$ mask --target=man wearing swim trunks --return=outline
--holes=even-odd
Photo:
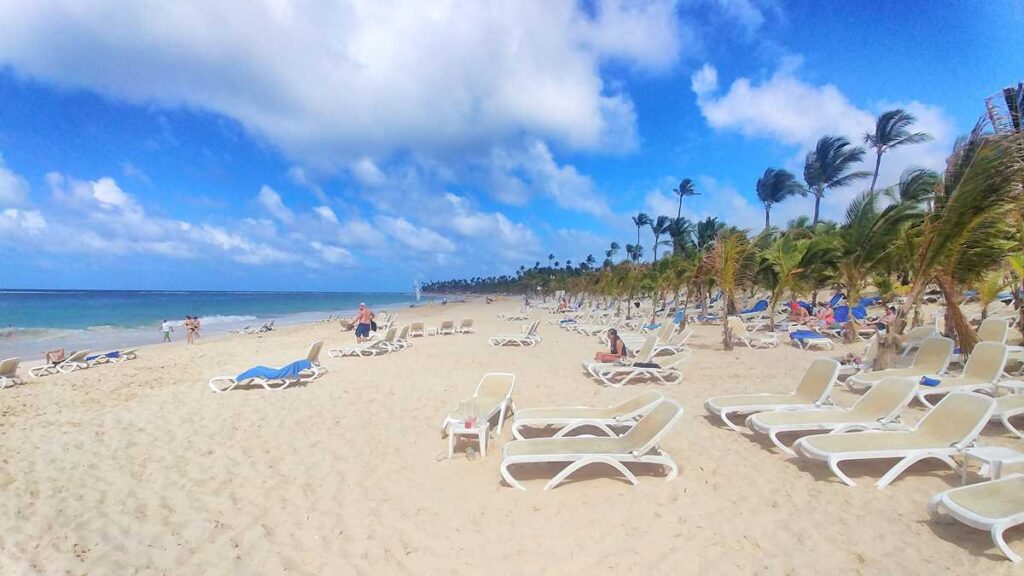
[[[371,322],[374,315],[370,309],[364,303],[360,303],[358,311],[356,315],[353,319],[353,323],[356,324],[355,335],[358,344],[369,339],[369,334],[371,327]]]

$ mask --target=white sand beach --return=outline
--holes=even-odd
[[[681,384],[606,388],[583,375],[579,364],[602,346],[594,339],[542,325],[543,342],[529,349],[491,348],[486,337],[520,328],[495,316],[519,304],[509,299],[492,305],[474,302],[399,311],[399,322],[475,318],[476,334],[415,338],[407,351],[374,358],[321,359],[330,372],[316,381],[272,393],[255,386],[215,395],[205,384],[212,376],[237,373],[256,364],[281,365],[303,356],[310,342],[322,339],[327,347],[353,343],[354,335],[323,324],[292,326],[266,334],[204,339],[198,346],[175,344],[142,348],[138,360],[39,379],[0,391],[0,571],[1,575],[56,574],[505,574],[626,573],[805,574],[1010,574],[1019,569],[998,554],[987,532],[929,521],[925,504],[933,494],[960,484],[958,476],[938,463],[919,463],[884,491],[872,485],[886,468],[875,463],[845,465],[859,487],[846,487],[820,462],[787,460],[765,440],[727,430],[707,416],[701,404],[712,395],[790,390],[812,358],[863,348],[861,343],[822,352],[801,351],[785,343],[776,349],[721,351],[720,326],[697,326]],[[520,470],[527,492],[500,483],[501,448],[510,438],[509,428],[493,440],[487,458],[439,460],[447,447],[439,432],[444,413],[469,396],[483,372],[508,371],[518,375],[514,398],[518,407],[613,404],[642,390],[656,388],[685,407],[684,417],[661,444],[680,466],[679,478],[667,483],[658,469],[634,467],[641,484],[632,487],[605,467],[592,466],[553,491],[542,490],[556,466]],[[1020,441],[993,424],[983,432],[984,443],[1009,446]],[[834,398],[848,406],[857,396],[837,386]],[[1010,546],[1024,548],[1021,531],[1011,531]]]

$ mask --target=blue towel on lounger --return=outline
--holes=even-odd
[[[807,330],[800,330],[789,334],[790,338],[794,340],[812,339],[825,338],[825,336],[819,333],[813,331]]]
[[[87,356],[85,360],[88,362],[104,357],[112,359],[119,358],[122,354],[118,351],[109,352],[104,354],[100,354],[89,356]]]
[[[240,382],[251,379],[280,380],[296,380],[300,378],[299,374],[304,370],[308,370],[312,367],[312,363],[308,359],[303,359],[287,365],[279,369],[262,366],[257,366],[246,371],[240,374],[236,377],[236,381]]]

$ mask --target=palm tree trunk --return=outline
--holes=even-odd
[[[767,231],[770,226],[770,209],[767,205],[765,208],[765,231],[766,229]]]
[[[681,193],[679,196],[679,200],[677,212],[677,221],[681,216],[681,205],[683,197]]]
[[[947,326],[951,325],[955,333],[963,354],[969,355],[978,342],[977,335],[957,303],[957,292],[954,281],[947,275],[937,275],[936,280],[944,297],[948,321]]]
[[[876,161],[873,175],[871,183],[869,190],[869,193],[873,191],[875,187],[880,167],[880,164],[882,156],[882,150],[878,149],[876,153]]]
[[[815,192],[815,199],[813,221],[813,225],[816,225],[819,221],[819,212],[821,197]]]
[[[727,317],[723,322],[723,346],[724,350],[729,351],[733,351],[733,346],[731,330]]]

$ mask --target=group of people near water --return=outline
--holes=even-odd
[[[189,344],[197,343],[200,338],[201,321],[197,316],[186,316],[183,325],[186,331],[186,342]],[[161,322],[161,329],[163,336],[163,342],[171,342],[171,335],[174,331],[174,324],[166,319]]]

